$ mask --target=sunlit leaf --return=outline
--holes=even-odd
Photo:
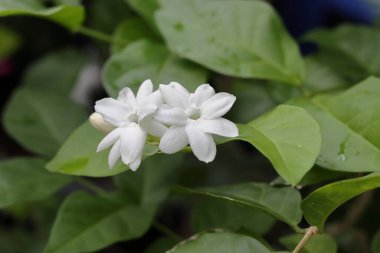
[[[186,1],[166,0],[161,2],[163,7],[156,12],[156,21],[170,49],[180,56],[196,62],[222,74],[239,77],[276,80],[295,85],[301,85],[304,78],[304,65],[297,44],[286,31],[280,19],[269,4],[264,1],[251,1],[239,0],[235,1],[223,0],[219,1],[209,0],[190,0]]]

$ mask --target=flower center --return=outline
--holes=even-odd
[[[139,116],[138,112],[135,112],[131,113],[128,117],[128,121],[136,123],[138,123],[138,120]]]
[[[196,120],[200,118],[201,116],[201,112],[199,108],[190,108],[185,111],[185,112],[188,117],[193,120]]]

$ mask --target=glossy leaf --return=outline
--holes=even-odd
[[[82,6],[74,5],[66,4],[68,5],[61,5],[49,8],[47,8],[43,5],[41,1],[37,0],[0,0],[0,17],[4,16],[23,15],[29,15],[39,17],[50,20],[59,24],[70,30],[76,30],[80,26],[84,19],[85,14]]]
[[[47,253],[61,253],[68,252],[72,253],[85,252],[92,252],[119,241],[137,238],[145,233],[149,227],[156,209],[151,206],[141,206],[130,203],[125,199],[121,198],[94,196],[82,192],[78,192],[69,196],[62,205],[60,209],[55,222],[47,245],[44,252]]]
[[[128,170],[128,167],[120,161],[114,168],[110,169],[107,162],[108,159],[109,149],[97,153],[96,150],[98,145],[105,135],[101,133],[91,126],[89,122],[85,122],[75,130],[63,145],[53,159],[46,166],[48,170],[65,174],[98,177],[104,177],[118,174],[123,171]],[[145,157],[151,155],[158,151],[158,147],[146,145],[144,152]]]
[[[150,78],[157,88],[159,84],[166,84],[175,81],[180,83],[192,90],[199,85],[205,82],[207,77],[207,71],[204,69],[190,62],[181,59],[171,54],[165,46],[159,43],[144,41],[138,41],[128,46],[121,52],[112,56],[107,62],[103,71],[103,81],[106,91],[112,96],[116,96],[123,87],[128,86],[136,91],[143,81]]]
[[[179,188],[182,192],[193,194],[199,194],[211,197],[234,202],[241,205],[257,209],[257,208],[266,212],[288,224],[295,229],[297,229],[297,225],[300,221],[302,217],[302,212],[300,208],[301,197],[297,190],[290,187],[276,188],[263,183],[242,183],[240,184],[223,186],[191,189],[189,188]]]
[[[29,150],[48,157],[53,156],[72,131],[86,118],[86,113],[83,108],[73,102],[65,96],[54,91],[33,89],[31,88],[19,88],[12,96],[6,108],[3,120],[6,131],[23,146]]]
[[[13,158],[8,160],[4,160],[0,162],[0,207],[3,208],[18,203],[29,201],[33,201],[45,198],[52,194],[70,182],[70,178],[48,172],[44,169],[45,161],[40,159],[32,158]]]
[[[175,155],[157,155],[147,158],[136,172],[128,171],[119,175],[114,178],[119,191],[126,195],[128,199],[132,199],[138,203],[144,204],[153,203],[157,204],[163,201],[169,193],[170,188],[176,181],[180,170],[179,166],[183,160],[183,155],[180,153]]]
[[[194,228],[199,232],[208,229],[214,229],[218,228],[225,229],[232,231],[244,231],[258,235],[262,235],[268,232],[274,224],[275,220],[274,218],[263,211],[259,209],[253,209],[255,208],[235,204],[221,199],[205,199],[196,205],[192,212],[192,223]]]
[[[363,177],[339,181],[322,187],[313,192],[304,199],[302,203],[302,208],[305,217],[309,224],[317,226],[322,230],[325,222],[328,217],[334,210],[347,201],[360,194],[378,187],[380,187],[380,172],[376,172]]]
[[[319,126],[315,120],[302,108],[293,106],[281,105],[270,112],[251,122],[246,125],[239,125],[239,132],[240,136],[236,138],[248,142],[254,146],[269,159],[279,175],[289,182],[294,185],[298,183],[302,178],[312,167],[320,151],[321,139]]]
[[[304,78],[304,68],[297,44],[286,31],[281,21],[270,5],[264,1],[250,1],[240,0],[234,1],[224,0],[220,1],[208,0],[191,0],[185,1],[167,0],[161,2],[163,7],[156,12],[156,21],[170,49],[180,56],[189,59],[220,73],[231,76],[249,78],[258,78],[281,81],[295,85],[301,85]]]
[[[169,251],[167,253],[195,253],[193,252],[202,253],[238,253],[271,253],[262,243],[251,237],[234,233],[228,232],[219,232],[217,233],[210,233],[200,234],[192,237],[186,241],[182,242]]]
[[[300,252],[301,253],[336,253],[337,251],[337,245],[334,239],[330,236],[326,234],[319,234],[311,237],[307,242]],[[289,250],[293,250],[301,240],[303,237],[303,235],[296,234],[294,235],[286,236],[281,238],[280,240],[281,244],[285,245]]]
[[[321,166],[329,169],[350,172],[365,172],[380,171],[380,133],[378,130],[380,127],[380,99],[380,79],[376,78],[369,78],[348,90],[336,95],[332,95],[318,96],[311,99],[303,99],[294,102],[294,104],[301,106],[307,110],[315,119],[320,124],[322,135],[322,147],[317,163]]]
[[[127,46],[141,39],[145,39],[154,41],[157,40],[156,36],[152,32],[147,24],[142,19],[138,18],[130,18],[119,24],[115,31],[113,35],[113,41],[112,45],[111,50],[113,54],[119,53]]]
[[[15,51],[17,50],[21,43],[19,35],[10,29],[4,26],[0,26],[0,39],[1,37],[0,44],[0,60],[1,60],[9,56]]]

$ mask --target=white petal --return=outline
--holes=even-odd
[[[121,153],[122,159],[125,164],[128,164],[136,160],[141,157],[142,153],[145,143],[147,134],[146,131],[141,128],[141,127],[134,123],[131,123],[126,127],[122,129],[121,136]]]
[[[184,87],[177,83],[173,82],[167,85],[160,85],[159,89],[163,97],[164,102],[173,107],[177,107],[185,109],[189,107],[189,98],[190,94]]]
[[[163,153],[172,154],[177,152],[184,148],[188,143],[188,141],[187,136],[185,131],[185,127],[181,127],[171,126],[165,133],[161,138],[159,147],[160,149]]]
[[[133,92],[130,88],[126,87],[119,92],[119,95],[117,99],[128,106],[128,107],[132,109],[132,110],[137,108],[137,101],[135,96]]]
[[[105,121],[101,115],[100,113],[95,112],[90,115],[89,120],[92,126],[96,129],[105,133],[108,133],[112,131],[115,127]]]
[[[163,102],[161,92],[158,90],[154,92],[147,97],[146,102],[149,103],[154,104],[158,106],[162,104]]]
[[[119,101],[115,99],[111,98],[105,98],[96,102],[95,107],[95,112],[100,113],[105,121],[113,125],[118,127],[121,126],[126,123],[129,115],[131,111],[130,110],[126,105]]]
[[[198,128],[207,133],[214,134],[227,137],[234,137],[238,136],[238,129],[236,125],[232,122],[226,119],[222,118],[218,118],[216,119],[209,120],[205,119],[201,119],[197,120],[196,124]]]
[[[145,80],[141,85],[137,93],[136,98],[138,102],[139,103],[140,103],[144,102],[147,97],[151,94],[152,94],[153,90],[153,85],[151,80],[149,79],[147,80]]]
[[[200,107],[201,107],[204,102],[215,94],[215,90],[208,84],[202,84],[196,89],[194,93],[190,95],[190,103],[194,106],[199,108]]]
[[[118,140],[119,140],[122,129],[120,128],[116,128],[116,129],[112,131],[102,139],[102,140],[99,144],[97,148],[97,152],[99,152],[110,147],[111,146]]]
[[[152,115],[156,111],[158,106],[154,104],[146,104],[139,109],[139,113],[138,120],[141,121],[148,116]]]
[[[109,167],[111,170],[116,164],[121,155],[120,152],[120,140],[118,140],[112,147],[108,157],[108,161]]]
[[[128,164],[129,168],[133,171],[136,171],[140,165],[141,163],[141,158],[139,158],[134,161]]]
[[[202,117],[209,119],[214,119],[222,116],[228,112],[230,110],[236,99],[236,97],[228,93],[222,92],[216,94],[206,101],[204,102],[201,108]]]
[[[216,146],[211,134],[206,133],[196,127],[195,124],[190,124],[186,126],[185,130],[192,150],[194,154],[199,160],[207,163],[212,161],[215,159],[216,153]]]
[[[140,121],[140,126],[144,129],[150,134],[154,136],[161,137],[162,137],[165,132],[166,132],[168,128],[164,125],[161,123],[157,121],[152,118],[145,118],[141,123]]]
[[[160,122],[164,124],[170,125],[181,126],[186,125],[188,118],[183,109],[179,108],[174,108],[164,104],[159,107],[155,113],[153,117]]]

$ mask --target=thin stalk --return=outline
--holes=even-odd
[[[293,251],[292,253],[299,253],[306,244],[310,238],[314,235],[318,233],[318,228],[314,226],[310,226],[312,227],[307,228],[304,236]]]
[[[103,196],[107,195],[107,191],[106,191],[102,188],[90,181],[82,177],[75,177],[75,180],[82,185],[93,192],[101,196]]]
[[[183,240],[183,238],[164,225],[156,221],[153,224],[153,225],[156,229],[160,231],[164,234],[171,238],[177,242],[179,242]]]
[[[113,40],[112,36],[109,35],[93,29],[88,27],[87,27],[82,26],[78,28],[77,32],[86,36],[102,41],[109,43],[113,43],[114,40]]]

